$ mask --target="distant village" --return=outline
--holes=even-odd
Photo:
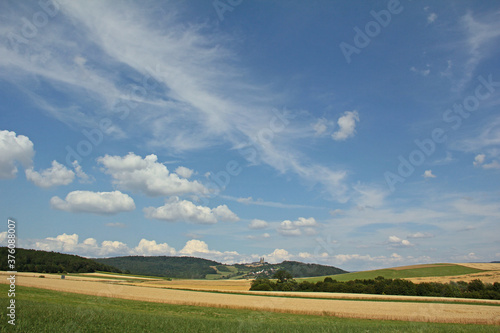
[[[253,277],[262,275],[267,276],[272,276],[276,270],[275,268],[271,267],[270,268],[264,269],[257,271],[253,271],[246,274],[246,277]],[[269,265],[269,263],[265,261],[265,257],[261,257],[259,261],[244,265],[247,267],[260,267],[265,265]]]

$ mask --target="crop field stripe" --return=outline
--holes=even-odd
[[[484,300],[479,300],[476,302],[464,301],[450,298],[450,300],[414,300],[392,299],[383,299],[369,298],[365,299],[355,298],[326,297],[325,297],[282,295],[279,294],[273,295],[256,292],[251,293],[213,290],[203,290],[184,288],[162,287],[142,286],[140,287],[149,288],[166,289],[209,293],[213,293],[233,295],[254,296],[287,298],[331,300],[342,301],[357,301],[390,302],[415,303],[425,303],[448,304],[482,305],[491,306],[500,306],[500,301],[497,303],[481,302]],[[379,294],[358,294],[361,295],[365,295],[369,296],[374,295],[383,296]],[[408,296],[411,297],[419,297],[417,296]],[[293,292],[299,294],[301,292]],[[432,296],[424,296],[428,298]]]
[[[145,288],[97,282],[44,279],[33,278],[27,277],[19,281],[18,287],[22,285],[99,296],[106,296],[124,299],[181,305],[190,305],[219,308],[243,309],[257,311],[287,313],[303,315],[322,315],[338,317],[364,319],[387,320],[473,324],[500,324],[497,310],[489,306],[459,304],[415,303],[409,302],[405,303],[375,302],[368,300],[360,302],[319,299],[304,299],[277,297],[270,297],[266,298],[256,295],[223,295],[215,293],[204,293],[200,292],[162,289],[153,290]]]
[[[0,315],[0,331],[29,333],[62,332],[155,332],[269,332],[378,332],[478,332],[483,333],[498,332],[498,327],[487,325],[469,325],[449,323],[433,323],[339,318],[327,316],[312,316],[297,314],[276,313],[263,311],[243,310],[155,303],[76,294],[43,289],[19,286],[17,298],[18,302],[17,323],[15,327],[6,324],[6,318],[3,311]],[[0,293],[5,294],[9,287],[3,283],[0,287]]]
[[[424,277],[437,276],[454,276],[486,272],[490,270],[482,270],[454,264],[438,264],[430,267],[414,268],[398,270],[399,269],[386,269],[340,274],[327,276],[338,281],[346,281],[358,279],[373,279],[378,276],[382,276],[387,279]],[[298,281],[306,281],[313,282],[322,281],[326,276],[320,276],[322,277],[302,278],[295,279]]]
[[[123,276],[123,278],[131,277],[144,278],[152,279],[167,280],[174,279],[176,278],[172,278],[163,276],[149,276],[145,275],[129,274],[124,274],[109,272],[99,271],[94,272],[96,273],[110,275]],[[72,275],[74,274],[70,274],[68,275]]]

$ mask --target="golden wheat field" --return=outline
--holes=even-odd
[[[126,299],[175,304],[204,306],[224,308],[247,309],[288,313],[319,315],[325,315],[364,319],[377,319],[434,322],[488,324],[500,325],[500,310],[499,306],[483,305],[404,302],[377,302],[375,295],[363,295],[367,300],[353,300],[325,299],[313,294],[307,296],[312,298],[301,298],[279,297],[287,294],[273,293],[274,297],[264,296],[257,293],[243,294],[182,290],[149,286],[129,285],[130,281],[114,280],[107,280],[103,277],[91,277],[71,276],[63,280],[58,275],[46,275],[41,279],[33,274],[26,273],[18,275],[16,283],[22,286],[34,287],[60,291]],[[6,279],[1,277],[2,283],[7,283]],[[399,296],[394,296],[394,301]],[[405,299],[400,296],[400,300]]]

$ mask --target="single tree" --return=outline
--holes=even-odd
[[[283,269],[281,269],[274,273],[273,278],[277,279],[278,281],[276,282],[281,283],[285,283],[289,280],[293,279],[293,278],[292,274],[287,271]]]

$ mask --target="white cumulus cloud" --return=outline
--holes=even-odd
[[[0,133],[0,179],[11,179],[16,177],[18,170],[16,164],[18,162],[22,164],[26,168],[31,167],[34,154],[33,144],[28,137],[21,135],[16,135],[16,133],[12,131],[2,130]]]
[[[432,170],[425,170],[423,176],[425,178],[436,178],[436,174],[435,176],[432,172]]]
[[[388,242],[393,246],[400,247],[409,247],[414,245],[409,241],[405,239],[402,239],[396,236],[389,236]]]
[[[332,138],[337,141],[341,141],[345,140],[350,137],[354,136],[356,123],[358,121],[359,123],[359,115],[357,111],[346,111],[343,116],[338,119],[337,123],[339,126],[338,130],[332,134]]]
[[[189,240],[185,245],[183,249],[179,251],[180,254],[191,255],[197,253],[207,253],[211,252],[208,247],[207,243],[203,241],[199,240]]]
[[[73,191],[68,194],[64,200],[56,196],[52,197],[50,201],[51,207],[54,209],[72,212],[77,212],[101,214],[115,214],[120,212],[131,211],[135,209],[135,204],[132,198],[126,194],[119,192],[121,191],[103,192],[79,191]]]
[[[181,255],[196,256],[201,257],[222,262],[236,262],[242,257],[239,253],[235,251],[225,251],[223,252],[209,249],[208,244],[203,241],[194,239],[187,241],[183,249],[177,253]]]
[[[180,166],[176,168],[175,173],[176,173],[182,177],[186,178],[187,179],[191,177],[194,171],[188,168],[181,166]]]
[[[75,173],[71,170],[67,168],[63,165],[54,160],[51,167],[40,172],[35,171],[33,168],[27,169],[25,170],[26,178],[34,183],[37,187],[47,188],[55,186],[67,185],[73,182],[75,177]]]
[[[213,214],[215,215],[217,219],[221,221],[234,222],[239,221],[239,217],[226,206],[228,205],[220,205],[215,208],[212,209]]]
[[[489,163],[485,163],[486,159],[486,155],[484,154],[480,154],[476,155],[474,160],[473,163],[474,166],[480,167],[484,169],[500,169],[500,164],[498,161],[494,160]]]
[[[271,263],[278,263],[287,260],[289,260],[292,256],[287,250],[283,249],[275,249],[272,253],[268,254],[265,256],[265,260]]]
[[[7,244],[7,233],[5,230],[4,232],[0,232],[0,246],[6,246]]]
[[[95,180],[93,177],[88,176],[83,170],[81,166],[79,165],[78,161],[75,160],[72,164],[75,170],[76,175],[79,179],[79,182],[82,183],[90,183]]]
[[[224,204],[212,209],[208,207],[196,205],[190,201],[186,200],[181,200],[175,196],[168,199],[163,206],[157,208],[153,207],[147,207],[143,210],[146,218],[162,220],[170,222],[183,221],[204,224],[213,224],[219,221],[237,221],[239,220],[238,216],[234,213]]]
[[[478,154],[477,156],[476,154],[473,164],[474,166],[478,166],[484,163],[485,159],[485,154]]]
[[[251,229],[263,229],[268,227],[269,225],[266,221],[258,219],[254,219],[250,222],[249,227]]]
[[[328,121],[324,118],[320,118],[315,124],[313,127],[313,129],[315,133],[316,136],[319,136],[323,134],[327,131],[328,126]]]
[[[312,217],[308,218],[300,217],[295,221],[285,220],[281,222],[277,230],[281,235],[288,236],[299,236],[304,233],[308,235],[312,235],[316,233],[316,231],[314,228],[318,226],[316,220]]]
[[[150,256],[159,255],[175,255],[176,253],[175,249],[169,246],[167,243],[157,244],[155,240],[151,240],[141,239],[138,245],[134,249],[135,254],[142,255]]]
[[[129,252],[129,248],[128,247],[125,243],[118,241],[103,241],[101,244],[100,251],[99,249],[99,254],[103,256],[118,255],[120,254]]]
[[[48,237],[44,240],[36,243],[36,248],[40,250],[49,251],[72,252],[76,250],[77,248],[79,236],[76,234],[68,235],[64,233],[55,237]]]
[[[437,18],[438,17],[436,13],[430,13],[427,18],[428,23],[433,23]]]
[[[190,193],[207,193],[208,191],[202,184],[197,181],[190,181],[184,178],[180,178],[179,175],[170,172],[165,165],[157,161],[157,156],[153,154],[143,157],[130,153],[124,157],[104,155],[96,160],[104,166],[104,172],[108,174],[113,178],[113,182],[118,188],[137,192],[141,192],[149,196],[163,196],[178,195]],[[187,174],[185,169],[181,173]]]

